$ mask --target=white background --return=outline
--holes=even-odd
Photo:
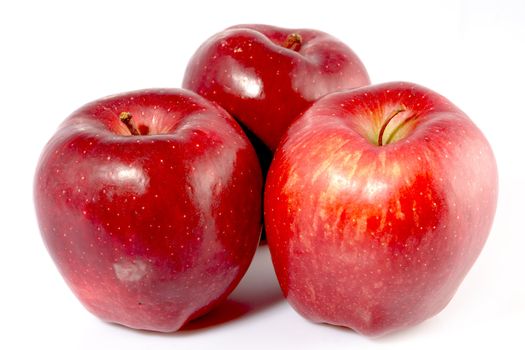
[[[525,187],[525,1],[474,1],[338,1],[298,2],[277,0],[200,3],[196,1],[132,1],[112,2],[108,1],[62,2],[48,1],[2,1],[0,5],[0,216],[0,349],[52,349],[223,349],[321,349],[425,349],[499,347],[524,349],[525,303],[525,231],[523,227]],[[346,42],[362,58],[374,83],[396,80],[414,81],[440,92],[464,110],[484,132],[492,145],[499,165],[500,193],[496,219],[485,249],[448,307],[437,316],[416,327],[378,339],[371,340],[344,329],[313,324],[299,317],[281,297],[266,248],[260,249],[247,276],[225,305],[185,331],[166,335],[136,331],[104,323],[85,311],[63,282],[42,243],[36,224],[32,201],[32,179],[39,153],[60,122],[79,106],[94,99],[113,93],[147,87],[179,87],[187,61],[200,43],[215,32],[237,23],[264,23],[290,27],[308,27],[324,30]],[[250,311],[236,315],[235,305],[246,305]]]

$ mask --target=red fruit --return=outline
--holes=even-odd
[[[449,101],[431,90],[410,83],[390,83],[331,94],[319,100],[290,127],[276,153],[268,175],[265,193],[265,218],[268,242],[278,279],[288,301],[300,314],[313,321],[345,326],[367,335],[379,335],[416,324],[436,314],[445,307],[480,253],[491,228],[497,201],[497,168],[491,148],[481,132],[467,116]]]
[[[309,107],[314,101],[325,94],[345,88],[353,88],[369,84],[369,79],[365,68],[353,51],[344,44],[328,34],[316,30],[306,29],[287,29],[263,25],[239,25],[227,29],[209,38],[196,52],[188,64],[184,78],[183,87],[192,90],[221,105],[266,144],[271,151],[275,150],[281,137],[294,118]]]
[[[44,149],[36,172],[34,192],[37,215],[44,242],[66,282],[87,309],[102,319],[135,328],[166,332],[175,331],[190,320],[206,312],[223,300],[237,284],[247,269],[257,246],[261,229],[260,219],[261,172],[254,150],[236,122],[224,111],[194,93],[182,90],[145,90],[104,98],[86,105],[72,114],[62,125]]]

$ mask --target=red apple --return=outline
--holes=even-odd
[[[313,321],[349,327],[362,334],[376,336],[416,324],[436,314],[445,307],[480,253],[489,233],[495,212],[497,197],[497,168],[491,148],[481,132],[465,114],[445,98],[426,88],[408,83],[390,83],[331,94],[319,100],[290,127],[276,153],[268,175],[264,203],[268,243],[280,285],[289,302],[300,314]]]
[[[190,89],[221,105],[259,138],[273,151],[292,120],[311,105],[317,99],[325,94],[345,88],[352,88],[370,84],[369,79],[364,66],[352,50],[344,44],[328,34],[316,30],[306,29],[287,29],[263,25],[239,25],[227,29],[213,36],[201,45],[189,62],[184,78],[183,87]]]
[[[45,147],[36,171],[34,192],[37,215],[43,239],[60,272],[74,293],[88,310],[102,319],[135,328],[166,332],[175,331],[190,320],[206,312],[226,298],[244,274],[256,250],[261,229],[261,171],[254,150],[236,122],[225,111],[192,92],[181,90],[144,90],[104,98],[86,105],[72,114],[63,124]]]

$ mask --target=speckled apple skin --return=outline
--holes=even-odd
[[[211,37],[200,46],[188,63],[183,82],[183,87],[192,90],[221,105],[274,151],[281,137],[294,119],[320,97],[328,93],[346,88],[360,87],[370,83],[366,69],[355,53],[346,45],[327,33],[310,29],[290,29],[258,24],[233,26]],[[303,43],[294,50],[283,46],[289,34],[300,34]]]
[[[389,83],[328,95],[317,102],[290,127],[276,153],[267,178],[264,207],[268,242],[279,283],[289,303],[301,314],[312,321],[344,326],[366,335],[377,336],[416,324],[436,314],[446,306],[478,256],[489,234],[496,208],[498,183],[496,163],[488,142],[471,120],[447,99],[428,89],[409,83]],[[387,128],[386,136],[407,120],[390,143],[380,146],[375,143],[382,123],[398,108],[404,109]]]
[[[257,247],[261,229],[261,172],[255,152],[237,123],[225,111],[191,91],[174,90],[144,90],[113,96],[85,105],[66,119],[44,149],[36,171],[34,190],[36,211],[43,239],[60,272],[74,293],[89,311],[106,321],[118,323],[134,328],[165,332],[176,331],[188,321],[210,310],[227,296],[237,284],[247,269]],[[147,135],[133,136],[119,118],[121,112],[130,112],[139,129],[147,131]]]

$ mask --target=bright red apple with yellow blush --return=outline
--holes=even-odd
[[[496,163],[489,144],[481,132],[465,114],[445,98],[426,88],[408,83],[390,83],[330,94],[319,100],[291,125],[275,154],[266,183],[264,208],[267,238],[277,276],[285,296],[297,311],[310,320],[349,327],[362,334],[376,336],[414,325],[436,314],[446,306],[480,253],[490,231],[496,207],[498,185]]]

